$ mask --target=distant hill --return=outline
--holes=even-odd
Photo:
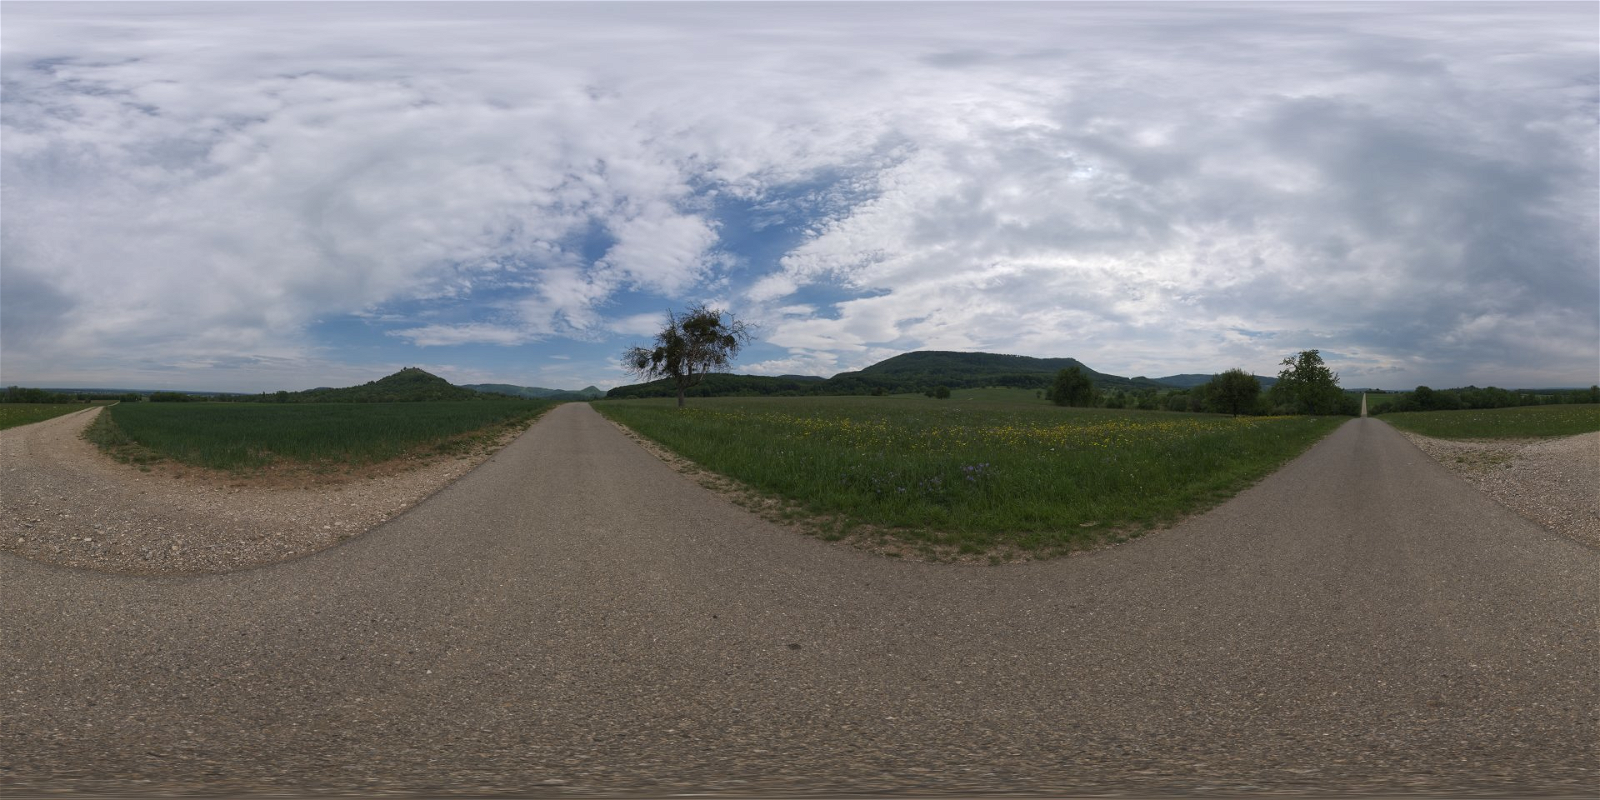
[[[502,384],[468,384],[461,387],[483,393],[496,394],[536,399],[571,400],[578,401],[596,399],[604,396],[605,392],[592,385],[579,390],[550,389],[539,387],[530,387]]]
[[[1215,375],[1210,374],[1182,374],[1153,379],[1158,383],[1177,388],[1192,388],[1209,383]],[[1256,376],[1263,390],[1268,390],[1278,382],[1276,377]]]
[[[287,394],[289,402],[413,402],[447,400],[476,400],[485,397],[481,393],[453,385],[441,378],[418,368],[408,367],[390,376],[358,386],[343,388],[321,388]]]
[[[890,358],[856,372],[841,373],[828,380],[836,389],[865,386],[869,389],[881,386],[889,392],[921,391],[943,385],[953,389],[998,386],[1021,388],[1046,388],[1060,370],[1078,367],[1101,389],[1166,388],[1144,377],[1129,378],[1096,372],[1074,358],[1039,358],[1003,354],[938,351],[915,351]]]
[[[1074,358],[1038,358],[1002,354],[941,351],[919,351],[899,355],[857,371],[840,373],[826,380],[810,376],[782,376],[778,377],[723,374],[708,375],[703,383],[687,392],[688,396],[847,395],[924,392],[942,385],[954,389],[996,386],[1035,389],[1047,388],[1058,371],[1076,366],[1083,370],[1099,388],[1128,390],[1173,388],[1143,377],[1129,378],[1096,372]],[[669,380],[613,388],[606,396],[612,398],[655,397],[674,396],[675,392]]]

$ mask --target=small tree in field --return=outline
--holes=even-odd
[[[750,326],[729,314],[697,304],[681,314],[667,313],[667,326],[655,336],[655,348],[634,346],[624,353],[622,362],[625,369],[642,380],[671,379],[676,389],[678,407],[685,406],[685,390],[701,382],[707,373],[725,368],[751,338]]]
[[[1059,371],[1047,395],[1056,405],[1086,407],[1093,404],[1095,397],[1094,387],[1091,379],[1077,366]]]
[[[1213,404],[1236,417],[1241,413],[1253,410],[1261,390],[1259,381],[1253,376],[1241,369],[1234,368],[1215,376],[1210,383],[1207,394]]]
[[[1339,414],[1343,393],[1338,384],[1338,376],[1325,365],[1317,349],[1302,352],[1281,362],[1284,367],[1272,392],[1275,396],[1293,407],[1298,414]]]

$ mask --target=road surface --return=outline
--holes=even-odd
[[[1087,556],[1001,568],[902,563],[795,535],[721,501],[645,453],[584,404],[561,406],[487,464],[402,517],[346,544],[297,561],[236,574],[158,579],[106,576],[1,556],[4,700],[0,705],[0,754],[7,797],[42,789],[166,793],[200,791],[540,793],[898,791],[1144,792],[1211,791],[1586,794],[1596,786],[1600,553],[1517,518],[1452,477],[1377,419],[1354,419],[1298,460],[1211,513],[1168,531]]]

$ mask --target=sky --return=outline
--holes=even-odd
[[[912,350],[937,349],[1076,358],[1099,372],[1152,377],[1238,368],[1274,376],[1283,357],[1318,348],[1346,387],[1586,386],[1600,380],[1600,4],[612,3],[3,3],[0,7],[0,384],[177,389],[251,392],[357,384],[415,365],[453,381],[569,388],[631,384],[619,356],[660,330],[667,311],[705,302],[758,326],[735,371],[830,376]]]

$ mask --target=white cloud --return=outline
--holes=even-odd
[[[419,346],[438,346],[476,343],[508,346],[522,344],[530,340],[529,334],[521,328],[478,323],[450,325],[433,325],[390,331],[389,335],[407,339]]]
[[[316,321],[356,314],[419,346],[603,340],[654,333],[663,308],[714,295],[761,320],[766,341],[790,352],[751,369],[821,373],[916,347],[1077,356],[1099,369],[1152,374],[1243,366],[1264,371],[1292,349],[1316,346],[1350,355],[1349,368],[1416,382],[1591,382],[1600,354],[1596,228],[1596,10],[1591,6],[1217,6],[671,4],[631,7],[536,4],[117,5],[8,5],[3,43],[1,344],[7,376],[35,377],[141,359],[179,370],[246,357],[334,369]],[[794,226],[794,246],[754,259],[740,249]],[[760,211],[751,231],[731,230],[721,213],[732,203]]]
[[[647,312],[626,317],[612,321],[607,325],[610,330],[618,334],[639,337],[650,337],[663,330],[666,320],[666,312]]]

